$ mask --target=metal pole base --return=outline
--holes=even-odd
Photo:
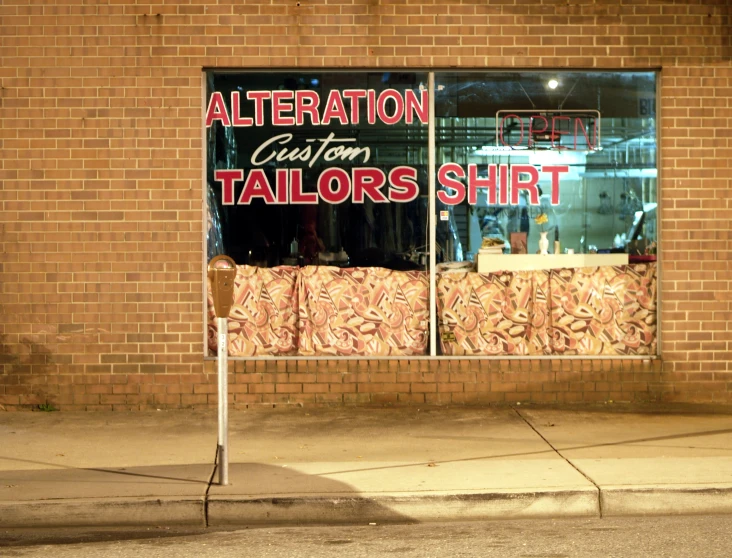
[[[228,374],[228,323],[226,318],[218,318],[219,343],[218,348],[218,448],[219,484],[224,486],[228,484]]]
[[[227,452],[225,447],[219,444],[217,452],[219,473],[219,485],[224,486],[228,485],[228,459]]]

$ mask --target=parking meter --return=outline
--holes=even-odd
[[[236,264],[230,257],[223,255],[217,255],[208,264],[208,276],[210,280],[218,331],[218,349],[217,353],[218,365],[218,460],[219,474],[219,485],[228,485],[228,321],[228,317],[234,302],[234,289],[236,273]]]
[[[217,318],[227,318],[233,305],[234,295],[234,283],[236,275],[236,265],[231,257],[223,255],[217,255],[209,262],[208,269],[208,277],[211,282],[211,286],[214,303],[215,314]]]

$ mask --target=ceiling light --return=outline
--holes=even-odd
[[[548,87],[551,89],[555,89],[558,87],[559,83],[556,79],[550,79],[548,83]]]

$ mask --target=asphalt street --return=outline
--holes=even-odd
[[[726,558],[732,555],[732,539],[729,535],[730,516],[675,516],[671,517],[636,517],[568,519],[511,520],[399,525],[320,526],[248,529],[232,531],[174,530],[154,527],[139,531],[90,530],[82,531],[30,531],[0,530],[0,556],[7,558],[53,557],[58,558],[136,558],[141,556],[153,558],[223,558],[249,556],[260,558],[316,557],[321,558],[393,557],[406,558],[480,557],[485,558],[687,558],[691,557]]]

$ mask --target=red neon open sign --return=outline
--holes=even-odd
[[[600,149],[600,112],[593,110],[501,110],[496,112],[496,146],[514,149],[566,150],[581,151],[595,151]]]

